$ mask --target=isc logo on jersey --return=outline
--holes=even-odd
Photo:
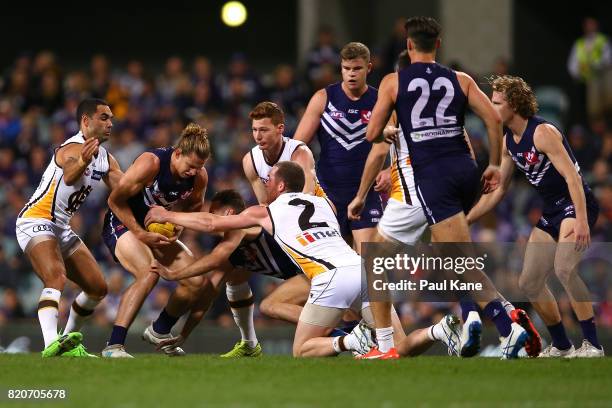
[[[322,239],[333,237],[340,237],[340,233],[334,229],[328,229],[320,231],[309,233],[311,232],[304,232],[296,236],[296,240],[303,246],[306,246],[312,243]]]

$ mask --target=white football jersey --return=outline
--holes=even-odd
[[[49,220],[61,226],[67,226],[73,215],[83,203],[93,189],[109,171],[109,162],[108,153],[104,147],[100,146],[98,154],[87,167],[79,180],[71,186],[66,185],[63,178],[63,169],[57,164],[55,153],[45,171],[38,187],[26,205],[19,214],[19,218],[40,218]],[[83,144],[85,140],[81,132],[66,140],[60,147],[75,143]]]
[[[391,179],[392,185],[390,197],[400,202],[414,206],[421,206],[417,196],[414,180],[414,175],[407,144],[401,129],[395,142],[391,146],[390,150],[391,160]]]
[[[273,166],[277,163],[283,161],[291,161],[292,153],[300,146],[305,143],[283,136],[283,143],[280,155],[275,162],[269,163],[264,156],[263,151],[257,146],[253,147],[250,152],[250,153],[254,168],[261,181],[265,184],[268,182],[270,173]]]
[[[281,247],[309,279],[311,279],[321,273],[343,266],[361,265],[362,259],[342,238],[338,222],[330,204],[325,198],[302,193],[284,193],[268,206],[268,210],[273,226],[273,236]]]
[[[251,157],[254,169],[256,173],[264,185],[268,182],[270,173],[273,166],[277,163],[283,161],[291,161],[292,154],[298,147],[303,145],[306,146],[303,142],[299,141],[283,136],[283,143],[280,155],[274,163],[269,163],[265,158],[261,149],[257,146],[253,147],[250,152]],[[315,180],[315,188],[314,195],[322,197],[326,197],[325,193],[317,180]]]

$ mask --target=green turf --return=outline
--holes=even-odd
[[[0,401],[2,407],[114,407],[278,407],[395,407],[418,406],[494,407],[506,406],[527,407],[612,406],[612,359],[578,360],[532,360],[504,361],[487,358],[464,359],[441,357],[423,357],[393,361],[357,361],[347,358],[297,360],[284,356],[266,356],[260,359],[228,360],[206,355],[193,355],[182,358],[170,358],[159,355],[138,355],[134,360],[78,359],[41,359],[39,355],[0,355],[0,387],[5,395],[7,388],[64,388],[68,390],[68,399],[61,402],[10,402],[2,394]]]

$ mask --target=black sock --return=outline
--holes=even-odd
[[[156,333],[163,334],[168,334],[171,330],[174,325],[178,320],[180,316],[178,317],[174,317],[168,314],[165,307],[161,312],[157,319],[153,324],[153,329]]]
[[[114,324],[110,339],[109,340],[108,345],[116,345],[114,344],[124,345],[127,334],[128,329],[124,327],[115,325]]]

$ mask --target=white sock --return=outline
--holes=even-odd
[[[436,341],[441,340],[443,339],[445,335],[444,330],[440,322],[439,323],[432,325],[427,331],[428,336],[432,341]]]
[[[345,351],[353,351],[358,349],[360,345],[358,340],[353,332],[346,335],[334,337],[332,343],[334,350],[338,353]]]
[[[394,347],[394,343],[393,336],[394,332],[393,327],[389,327],[385,328],[376,328],[376,338],[378,346],[379,351],[385,353]]]
[[[226,292],[230,305],[234,320],[240,331],[243,340],[251,347],[255,347],[258,343],[257,337],[255,331],[253,319],[254,305],[254,299],[248,282],[237,285],[226,285]]]
[[[38,316],[43,335],[45,348],[49,346],[52,342],[56,340],[58,336],[57,328],[58,322],[58,311],[61,294],[59,290],[52,288],[44,288],[39,299]]]
[[[510,316],[511,312],[516,309],[515,308],[513,305],[513,304],[506,300],[503,300],[501,303],[504,308],[509,316]]]
[[[89,297],[82,291],[75,299],[71,307],[69,317],[63,334],[66,334],[75,331],[79,331],[85,321],[92,316],[95,307],[99,304],[100,300],[93,299]]]

